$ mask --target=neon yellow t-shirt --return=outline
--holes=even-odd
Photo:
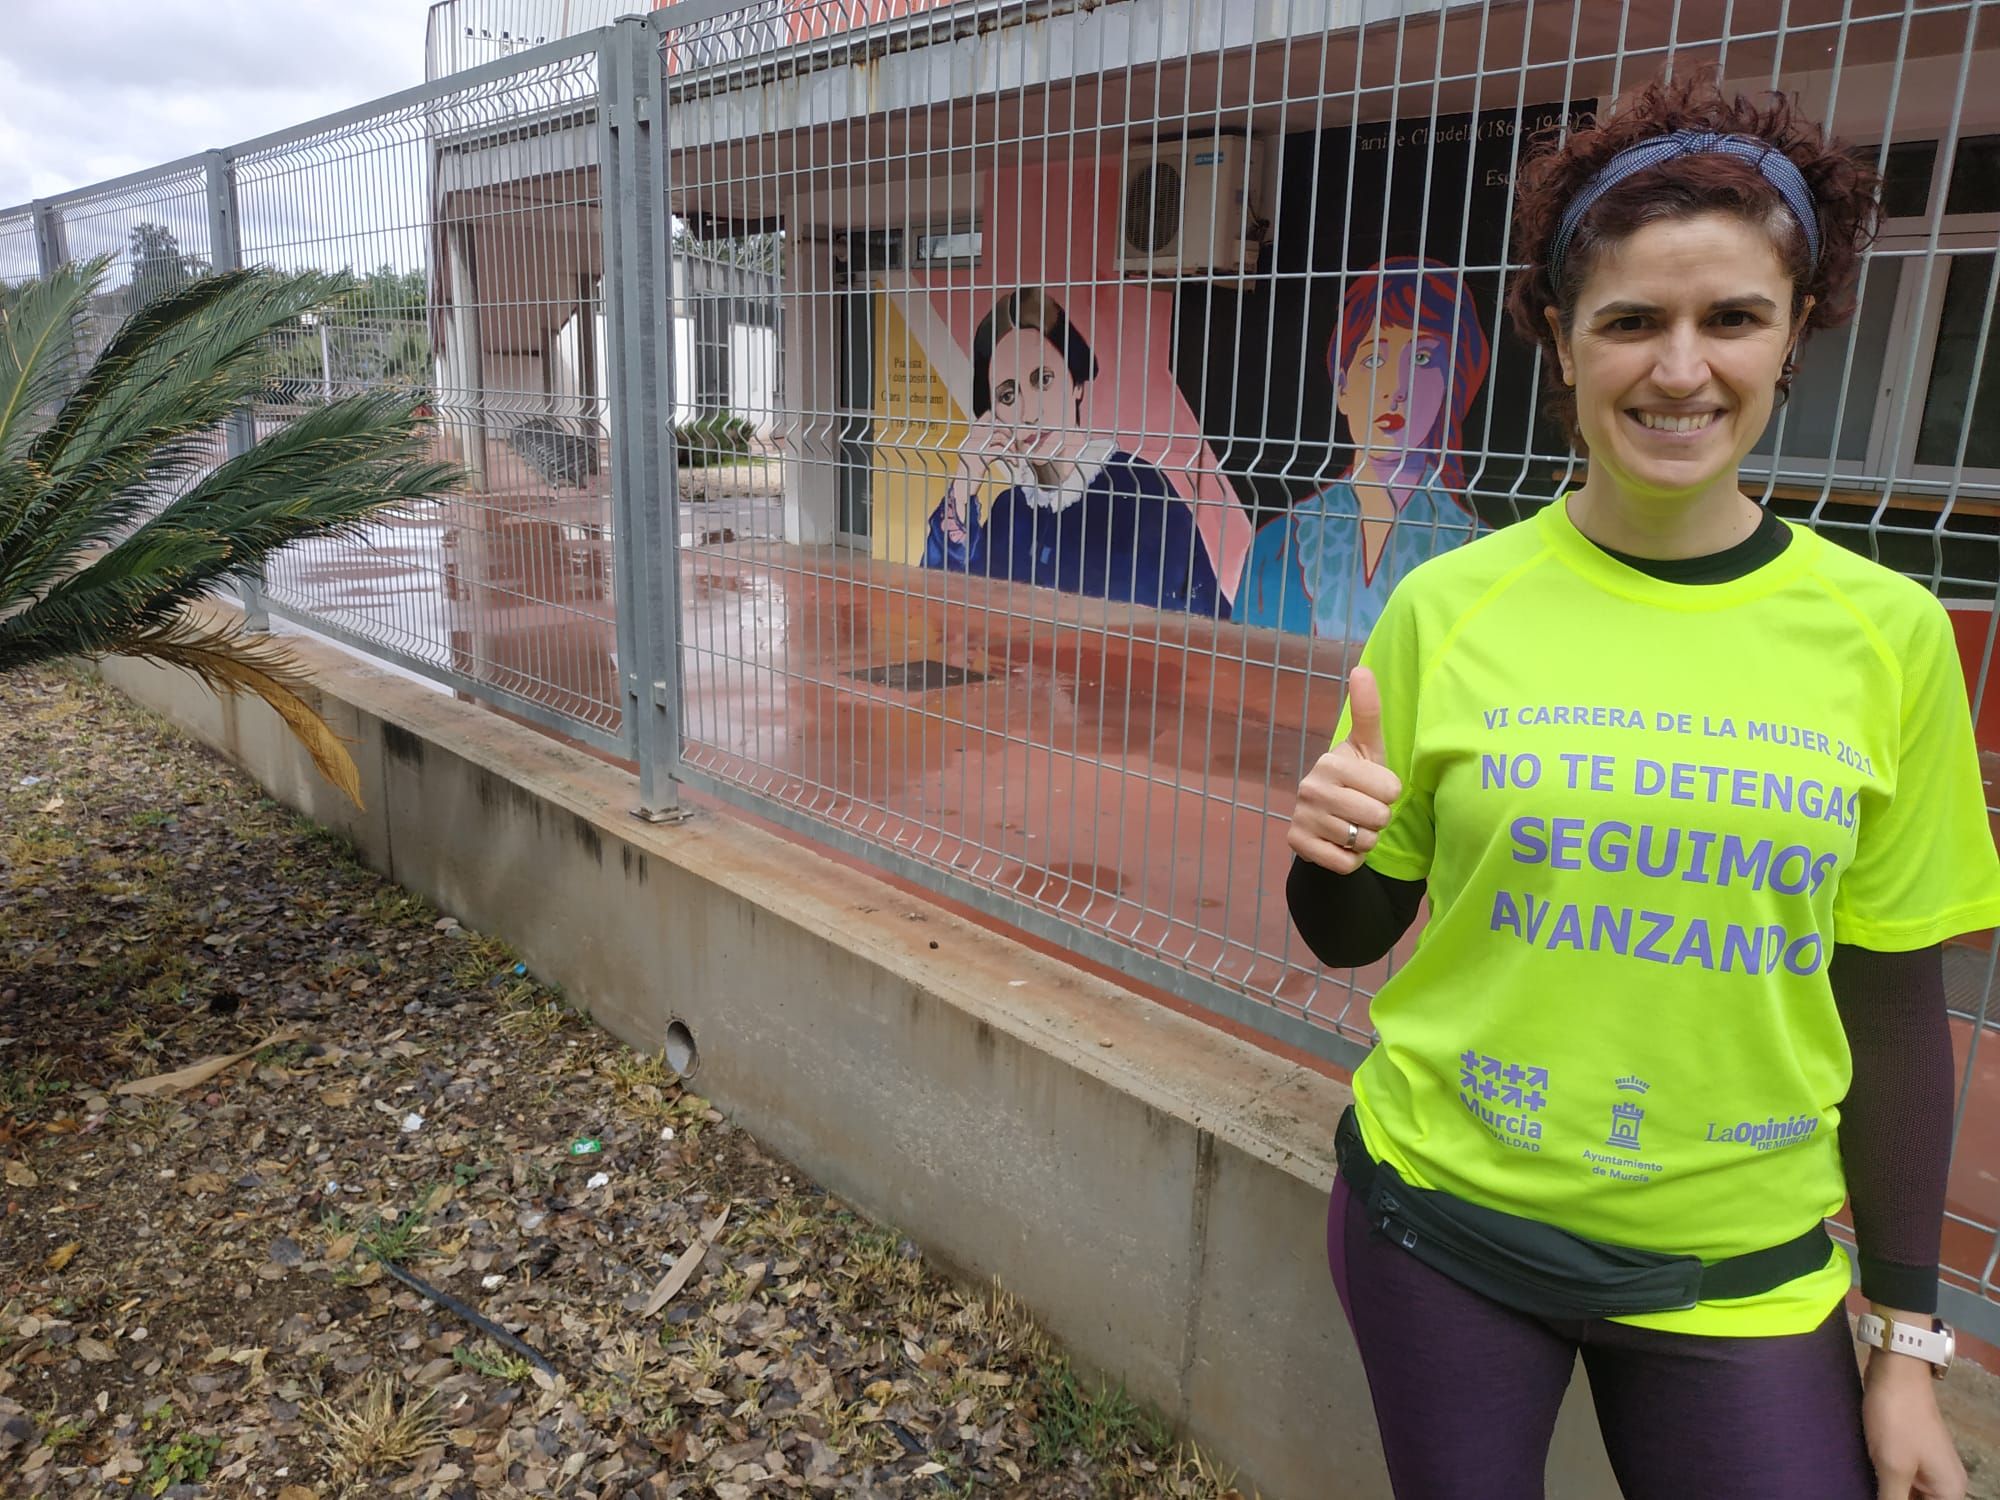
[[[1368,1147],[1410,1181],[1613,1243],[1716,1260],[1782,1243],[1841,1209],[1846,1194],[1835,1134],[1851,1061],[1826,974],[1835,942],[1902,952],[2000,922],[2000,865],[1986,816],[1966,696],[1948,616],[1924,589],[1799,527],[1781,556],[1734,582],[1690,586],[1657,580],[1611,558],[1578,532],[1563,504],[1420,566],[1399,584],[1361,655],[1381,685],[1386,756],[1405,791],[1369,864],[1390,877],[1427,880],[1431,914],[1412,957],[1373,1000],[1379,1043],[1354,1078],[1358,1113]],[[1784,1335],[1816,1328],[1849,1287],[1847,1258],[1837,1250],[1825,1268],[1756,1298],[1626,1320],[1646,1327],[1719,1335]]]

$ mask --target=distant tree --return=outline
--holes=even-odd
[[[274,373],[289,389],[319,391],[327,381],[339,392],[388,386],[406,390],[429,386],[433,378],[433,351],[430,334],[428,277],[423,270],[399,271],[386,265],[367,275],[350,281],[350,290],[315,314],[323,321],[327,335],[323,348],[316,328],[288,331],[276,356]]]
[[[781,269],[784,237],[780,231],[744,236],[721,242],[718,257],[747,269],[768,273],[776,273]]]
[[[134,226],[129,235],[129,252],[132,265],[131,304],[136,307],[182,287],[206,270],[206,265],[197,258],[182,252],[175,234],[163,225],[142,221]]]
[[[361,279],[353,292],[330,310],[332,326],[355,329],[354,379],[405,385],[428,383],[432,377],[433,354],[429,332],[428,276],[421,270],[399,272],[385,265]]]
[[[750,270],[774,274],[781,270],[784,239],[783,231],[764,232],[739,235],[700,236],[685,220],[675,219],[672,238],[675,251]]]

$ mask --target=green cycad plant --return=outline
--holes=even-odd
[[[271,335],[349,291],[343,278],[244,271],[200,277],[137,308],[85,370],[78,368],[76,333],[106,277],[104,260],[65,268],[0,300],[0,672],[66,657],[133,656],[188,670],[221,694],[252,692],[277,710],[329,780],[359,802],[358,775],[345,748],[308,701],[305,673],[282,645],[188,608],[219,585],[251,579],[267,557],[300,538],[353,532],[374,513],[417,502],[456,485],[460,471],[430,460],[425,427],[411,392],[369,392],[312,409],[240,454],[220,461],[220,426],[231,413],[257,400],[270,372]]]

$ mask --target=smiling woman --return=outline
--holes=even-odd
[[[1508,305],[1518,330],[1543,344],[1561,378],[1548,403],[1593,463],[1569,510],[1592,538],[1617,550],[1666,558],[1702,555],[1749,535],[1763,515],[1740,491],[1737,472],[1791,386],[1799,345],[1814,330],[1841,326],[1853,313],[1860,260],[1877,223],[1874,176],[1782,99],[1762,108],[1746,103],[1740,120],[1693,107],[1682,84],[1677,129],[1661,131],[1652,115],[1631,110],[1526,166],[1518,202],[1522,233],[1547,248],[1544,257],[1515,279]]]
[[[1696,218],[1647,224],[1593,266],[1567,315],[1556,305],[1544,310],[1563,381],[1573,393],[1575,425],[1591,458],[1591,480],[1572,498],[1571,515],[1588,535],[1614,549],[1660,557],[1702,556],[1746,539],[1761,522],[1761,512],[1740,493],[1736,471],[1771,417],[1780,383],[1813,304],[1809,294],[1794,300],[1791,280],[1766,228],[1732,215],[1708,214]]]
[[[1329,1213],[1329,1263],[1372,1385],[1390,1471],[1402,1500],[1456,1497],[1475,1467],[1486,1494],[1538,1496],[1556,1412],[1580,1353],[1615,1471],[1629,1500],[1755,1495],[1763,1500],[1957,1500],[1966,1484],[1931,1391],[1953,1339],[1933,1317],[1953,1100],[1940,942],[2000,922],[2000,880],[1949,618],[1910,581],[1761,511],[1737,474],[1788,389],[1800,339],[1845,319],[1876,212],[1870,175],[1788,101],[1732,100],[1699,76],[1648,86],[1607,120],[1545,141],[1521,174],[1511,317],[1556,373],[1550,403],[1588,457],[1585,483],[1534,517],[1421,565],[1394,587],[1355,670],[1338,742],[1300,785],[1289,906],[1306,940],[1328,963],[1371,963],[1391,948],[1429,897],[1425,935],[1370,1008],[1381,1042],[1357,1071]],[[1843,1304],[1850,1271],[1823,1222],[1851,1201],[1873,1354],[1859,1382]],[[1371,332],[1356,349],[1409,367],[1397,390],[1420,392],[1419,346]],[[1348,398],[1369,453],[1395,437]]]

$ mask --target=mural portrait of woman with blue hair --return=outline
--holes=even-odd
[[[1357,277],[1345,296],[1328,357],[1339,415],[1346,420],[1354,457],[1340,478],[1257,531],[1235,602],[1235,618],[1244,623],[1357,641],[1369,633],[1397,580],[1425,559],[1471,539],[1478,521],[1457,494],[1465,481],[1460,451],[1463,424],[1489,368],[1490,347],[1474,300],[1454,270],[1435,261],[1396,256]]]

